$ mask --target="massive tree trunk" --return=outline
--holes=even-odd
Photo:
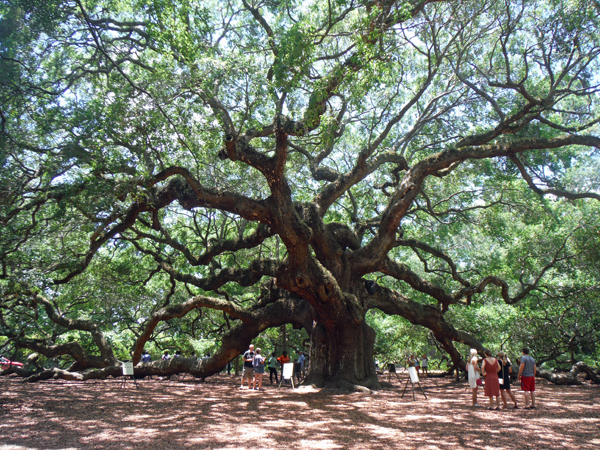
[[[374,359],[374,349],[375,331],[364,322],[358,325],[351,325],[347,322],[331,322],[332,326],[327,328],[324,324],[318,323],[314,326],[311,336],[310,369],[306,382],[320,387],[327,386],[344,389],[351,389],[356,386],[363,386],[370,389],[376,389],[380,387],[375,370]]]

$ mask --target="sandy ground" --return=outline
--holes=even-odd
[[[371,394],[362,393],[342,394],[334,392],[271,386],[267,380],[264,392],[239,390],[239,379],[219,375],[200,382],[189,377],[170,381],[148,380],[138,381],[138,388],[129,380],[122,389],[120,380],[80,382],[52,381],[27,384],[12,376],[0,378],[1,399],[0,416],[0,450],[150,449],[382,449],[399,448],[438,449],[600,449],[600,386],[559,387],[538,380],[538,409],[489,411],[483,408],[472,408],[463,384],[447,379],[423,379],[422,384],[428,399],[417,389],[414,402],[410,386],[402,399],[405,376],[393,382],[393,387]],[[479,403],[487,404],[481,393]],[[522,406],[522,396],[517,392],[518,399]]]

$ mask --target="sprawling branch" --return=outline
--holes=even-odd
[[[381,272],[398,280],[403,281],[416,290],[426,294],[437,300],[441,304],[446,306],[455,303],[453,296],[440,287],[420,277],[410,269],[407,265],[395,262],[388,259],[385,264],[381,269]]]
[[[268,304],[258,304],[246,310],[226,300],[201,296],[197,296],[179,305],[171,305],[155,312],[148,321],[143,333],[136,342],[133,353],[133,363],[139,362],[144,345],[150,338],[157,325],[162,321],[184,316],[194,309],[203,308],[217,309],[225,312],[232,317],[241,320],[223,335],[220,347],[214,355],[201,363],[194,361],[192,365],[183,363],[184,359],[167,362],[168,367],[164,367],[164,361],[150,364],[144,363],[136,367],[136,372],[143,374],[188,372],[203,378],[218,372],[230,361],[245,350],[253,338],[266,329],[288,323],[303,327],[310,333],[313,318],[312,309],[304,300],[286,296]]]
[[[469,282],[463,279],[459,274],[457,270],[456,265],[452,259],[446,254],[442,251],[431,246],[423,242],[418,241],[413,239],[397,239],[397,246],[403,246],[412,248],[413,250],[418,249],[425,251],[443,260],[447,263],[451,270],[452,278],[460,283],[465,286],[469,286]]]
[[[173,279],[202,289],[206,291],[216,290],[230,282],[235,282],[242,286],[251,286],[260,281],[263,276],[275,277],[280,263],[274,260],[262,259],[252,261],[247,268],[225,268],[221,270],[215,275],[204,278],[199,278],[191,274],[182,273],[172,266],[167,259],[157,252],[140,246],[135,240],[131,240],[132,244],[141,252],[152,256],[162,270],[169,274]]]
[[[541,281],[546,273],[560,262],[573,258],[575,255],[566,255],[562,256],[568,240],[569,236],[563,240],[562,244],[557,248],[552,259],[540,270],[538,274],[532,282],[527,284],[521,283],[521,289],[519,293],[512,298],[509,294],[509,286],[507,282],[499,277],[495,276],[487,276],[477,284],[465,287],[454,294],[455,301],[459,301],[462,298],[466,298],[468,305],[471,301],[471,297],[475,294],[480,293],[489,285],[492,284],[501,288],[501,294],[504,301],[508,304],[516,304],[538,289]]]
[[[146,197],[139,197],[137,201],[130,205],[124,214],[115,217],[121,220],[105,232],[98,228],[93,235],[89,249],[77,266],[61,279],[54,280],[56,284],[63,284],[68,282],[87,268],[97,251],[109,240],[131,228],[135,223],[139,214],[148,211],[154,211],[165,207],[174,201],[178,201],[182,206],[188,209],[199,207],[206,207],[220,209],[237,214],[249,220],[256,220],[269,224],[270,214],[262,203],[237,194],[204,188],[185,168],[172,167],[161,172],[147,182],[142,184],[150,188]],[[158,183],[170,178],[164,186],[153,188]],[[172,176],[180,174],[183,178]]]
[[[118,363],[110,345],[99,326],[91,320],[71,319],[63,316],[52,303],[41,295],[35,294],[29,306],[34,309],[41,305],[50,319],[55,323],[69,330],[77,330],[89,332],[101,355],[90,354],[77,342],[71,342],[55,345],[52,341],[43,339],[29,339],[13,331],[3,332],[7,337],[12,340],[15,346],[32,350],[49,358],[64,355],[70,355],[75,361],[68,370],[77,371],[93,368],[101,368],[111,366]]]
[[[453,351],[450,341],[460,342],[482,351],[485,349],[479,341],[469,334],[465,332],[457,330],[445,320],[443,313],[440,309],[429,305],[424,305],[414,301],[392,290],[378,286],[374,294],[367,297],[366,307],[379,309],[387,314],[399,315],[416,325],[424,326],[432,331],[436,337],[444,346],[453,358],[454,363],[459,366],[461,362],[461,357],[459,352]]]
[[[593,136],[566,135],[554,138],[522,138],[512,142],[491,144],[469,147],[452,147],[424,159],[407,171],[398,189],[391,199],[383,214],[377,236],[366,246],[360,252],[361,256],[366,257],[364,266],[360,268],[361,275],[372,270],[395,244],[395,236],[401,221],[414,201],[426,177],[445,169],[458,162],[470,159],[482,159],[498,157],[509,157],[518,153],[535,150],[555,149],[572,145],[577,145],[600,148],[600,138]],[[372,265],[367,262],[372,261]]]
[[[141,238],[161,244],[167,245],[180,252],[186,259],[191,266],[200,266],[209,264],[215,256],[228,252],[235,252],[239,250],[254,248],[261,244],[266,239],[274,235],[274,233],[268,226],[259,225],[257,229],[248,236],[237,239],[229,239],[212,242],[210,246],[206,249],[204,253],[198,256],[194,255],[188,246],[181,242],[171,237],[168,231],[161,226],[160,229],[162,236],[157,236],[153,234],[143,232],[135,227],[131,229],[139,239]]]
[[[595,384],[600,384],[600,370],[596,368],[591,367],[583,362],[578,362],[572,366],[570,371],[567,373],[557,373],[544,369],[538,368],[536,375],[558,385],[581,385],[584,383],[577,378],[580,373],[585,373],[588,379]]]
[[[573,200],[577,199],[588,198],[600,200],[600,194],[591,192],[585,193],[577,193],[554,189],[543,189],[536,186],[533,180],[527,171],[524,165],[518,157],[517,155],[511,155],[510,158],[515,164],[517,166],[523,177],[532,190],[541,196],[552,195]]]

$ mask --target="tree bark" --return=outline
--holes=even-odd
[[[570,371],[566,373],[557,373],[542,369],[537,369],[536,377],[537,376],[558,385],[580,385],[584,383],[577,377],[582,372],[587,374],[586,379],[588,379],[594,384],[600,384],[600,370],[592,367],[580,361],[572,366]]]
[[[375,369],[374,358],[375,331],[363,321],[359,326],[349,326],[347,322],[337,323],[333,322],[327,327],[322,323],[318,323],[314,326],[311,336],[310,369],[305,382],[320,387],[330,387],[348,390],[360,389],[360,386],[370,389],[379,389],[380,387]]]

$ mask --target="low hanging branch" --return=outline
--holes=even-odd
[[[547,370],[538,368],[536,375],[537,376],[558,385],[581,385],[585,382],[579,379],[580,374],[585,373],[586,375],[585,379],[594,384],[600,384],[600,369],[594,368],[582,362],[578,362],[572,366],[570,371],[566,373],[554,372]]]

